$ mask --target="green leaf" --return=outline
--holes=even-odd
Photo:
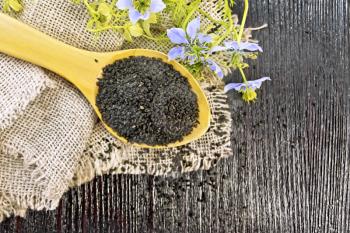
[[[150,19],[145,20],[148,22],[150,23],[148,24],[153,24],[157,23],[157,15],[153,13],[152,13],[149,18]]]
[[[128,41],[130,42],[134,41],[132,39],[132,37],[128,29],[125,29],[123,33],[124,38]]]
[[[18,1],[20,0],[5,0],[4,3],[4,4],[3,8],[4,12],[9,12],[13,11],[16,12],[20,12],[23,8],[22,4]]]
[[[175,25],[175,26],[179,27],[186,16],[187,11],[188,13],[188,8],[187,1],[185,0],[174,0],[171,5],[169,3],[169,9],[171,13],[173,21],[174,21]]]
[[[201,0],[197,0],[193,2],[188,6],[187,12],[188,10],[186,17],[183,22],[182,24],[182,28],[186,28],[191,19],[199,7],[201,2]]]
[[[134,37],[139,37],[143,35],[144,33],[143,29],[142,28],[139,24],[136,24],[131,26],[130,25],[129,30],[130,34]]]
[[[3,11],[6,12],[10,12],[10,10],[8,2],[5,1],[3,7]]]
[[[147,21],[143,21],[142,23],[142,27],[144,31],[146,34],[147,35],[151,37],[152,37],[152,35],[150,31],[150,23]]]
[[[107,23],[111,21],[112,17],[112,13],[111,8],[108,4],[104,3],[102,3],[98,6],[99,20],[102,23]]]
[[[147,36],[152,37],[153,37],[153,36],[150,30],[151,24],[153,24],[157,23],[157,18],[156,14],[152,13],[150,17],[148,19],[141,22],[141,27],[142,25],[143,30]]]
[[[213,34],[210,34],[212,38],[212,44],[216,45],[219,40],[220,40],[220,36],[216,34],[212,33]]]
[[[22,10],[23,8],[21,4],[18,0],[9,0],[9,4],[12,9],[16,12],[18,12]]]
[[[90,20],[89,18],[89,22],[88,20],[86,28],[89,30],[93,30],[94,29],[95,21],[92,17]]]

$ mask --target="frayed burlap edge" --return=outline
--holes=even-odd
[[[25,110],[31,102],[35,100],[40,94],[48,88],[54,88],[56,87],[55,83],[50,80],[46,79],[36,86],[34,91],[29,93],[28,94],[26,99],[27,100],[22,102],[18,102],[14,111],[10,112],[7,113],[4,117],[4,119],[1,119],[0,130],[0,131],[11,126],[21,114],[23,114]]]
[[[13,195],[6,193],[0,193],[0,223],[6,218],[7,218],[13,215],[16,216],[25,217],[28,208],[32,209],[41,210],[45,209],[50,210],[56,209],[59,203],[60,199],[60,198],[54,200],[48,199],[38,199],[37,197],[33,196],[24,196],[26,197],[21,196]]]

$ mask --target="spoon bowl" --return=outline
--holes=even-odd
[[[152,146],[145,144],[132,143],[132,145],[145,148],[164,148],[180,146],[191,142],[199,138],[208,130],[210,122],[210,108],[206,97],[198,83],[187,69],[175,61],[169,61],[167,55],[157,51],[145,49],[135,49],[104,53],[92,52],[76,48],[59,41],[39,31],[4,14],[0,13],[0,52],[27,61],[45,68],[58,74],[77,87],[90,103],[97,115],[101,120],[108,131],[115,137],[124,143],[128,143],[128,140],[120,135],[105,123],[99,110],[96,105],[96,97],[98,93],[97,80],[102,77],[102,72],[104,67],[119,60],[134,56],[142,56],[155,58],[159,58],[164,62],[172,65],[174,69],[181,73],[181,75],[187,79],[193,91],[197,96],[199,111],[198,125],[192,130],[191,134],[184,136],[183,140],[169,144],[165,146]]]

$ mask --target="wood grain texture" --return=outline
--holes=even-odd
[[[271,232],[340,233],[350,233],[350,115],[349,4],[349,0],[262,0],[251,2],[249,25],[257,26],[268,22],[268,29],[255,33],[263,45],[265,52],[251,67],[248,76],[253,78],[268,75],[274,80],[265,84],[259,94],[261,98],[253,105],[242,104],[235,93],[230,93],[232,105],[233,129],[232,141],[233,157],[219,162],[218,166],[210,171],[197,172],[176,177],[160,177],[123,175],[98,177],[92,182],[72,190],[65,195],[56,211],[29,212],[27,219],[11,218],[0,224],[0,233],[21,232],[30,233],[59,232],[197,232],[267,233]],[[235,73],[230,79],[239,80]]]

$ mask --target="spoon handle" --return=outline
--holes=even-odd
[[[4,14],[0,13],[0,52],[4,53],[40,66],[50,70],[62,76],[75,85],[80,89],[88,88],[91,86],[95,86],[95,80],[99,72],[102,68],[100,64],[96,63],[95,59],[98,57],[98,53],[89,52],[70,46],[47,35],[19,21]],[[84,74],[89,74],[88,77]]]

